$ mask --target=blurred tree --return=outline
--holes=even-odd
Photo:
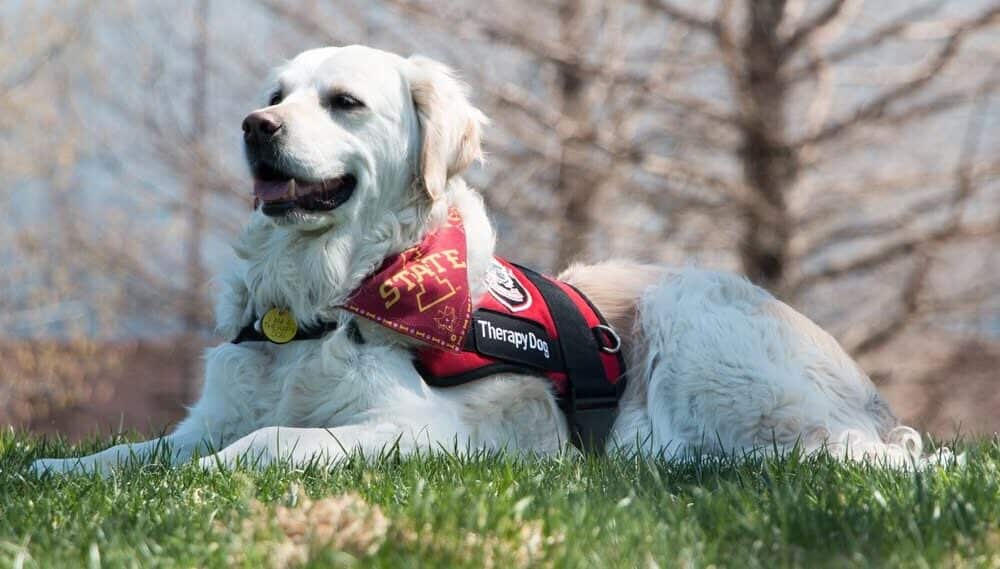
[[[998,305],[997,251],[988,249],[998,232],[997,138],[984,141],[985,125],[998,121],[988,102],[1000,83],[996,44],[1000,7],[996,2],[930,2],[863,7],[860,1],[727,0],[703,4],[650,0],[632,3],[567,0],[489,8],[457,2],[445,7],[407,0],[386,0],[387,5],[462,42],[485,44],[502,59],[506,49],[531,62],[534,77],[553,76],[556,89],[542,88],[525,74],[488,66],[476,50],[442,50],[488,95],[487,110],[515,141],[491,145],[493,161],[501,163],[501,180],[483,189],[499,209],[521,214],[495,194],[506,178],[530,165],[523,147],[533,149],[547,165],[530,171],[555,171],[554,181],[543,175],[532,176],[532,193],[554,188],[559,206],[550,210],[558,257],[541,261],[555,269],[574,258],[629,253],[676,261],[690,254],[733,267],[832,326],[851,351],[860,355],[885,345],[911,324],[931,316],[954,322],[968,318],[955,310]],[[985,265],[966,286],[931,287],[939,257],[954,254],[953,245],[977,252]],[[831,291],[868,290],[871,298],[835,308],[828,306]],[[653,212],[615,203],[616,196],[645,197]],[[641,236],[651,217],[660,218],[664,233],[653,240]]]
[[[203,343],[197,339],[211,323],[211,315],[204,293],[207,281],[202,252],[205,239],[206,217],[205,213],[208,182],[205,178],[208,169],[203,165],[212,158],[204,147],[209,137],[208,129],[209,95],[208,91],[209,71],[209,0],[198,0],[194,13],[194,33],[192,49],[192,88],[190,109],[191,125],[187,141],[191,148],[194,160],[188,169],[189,177],[185,203],[188,214],[188,232],[185,249],[187,274],[184,324],[188,342],[185,357],[187,363],[184,375],[187,379],[185,399],[192,400],[197,396],[200,384],[197,354]]]
[[[97,344],[87,337],[86,312],[90,312],[97,326],[109,315],[99,304],[88,310],[74,299],[80,276],[89,269],[75,254],[73,243],[79,222],[75,211],[74,168],[87,151],[80,122],[72,116],[68,94],[74,77],[69,60],[90,49],[92,39],[87,19],[94,3],[82,0],[58,6],[21,3],[0,7],[0,40],[6,48],[0,52],[0,169],[5,183],[0,187],[0,205],[6,213],[6,222],[0,228],[0,328],[7,333],[0,340],[0,417],[24,422],[41,411],[71,405],[108,388],[101,380],[102,373],[118,365],[116,355],[97,353]],[[34,342],[25,338],[49,334],[56,330],[61,342]]]
[[[0,279],[0,320],[7,335],[0,339],[0,349],[19,356],[0,376],[0,415],[25,421],[34,413],[49,413],[98,396],[111,397],[108,376],[137,349],[126,341],[139,327],[139,335],[152,335],[171,347],[188,380],[178,395],[190,401],[200,385],[199,354],[211,325],[203,251],[211,235],[207,230],[209,216],[217,236],[232,233],[238,225],[238,211],[221,203],[228,215],[209,214],[213,196],[235,197],[239,183],[219,173],[235,167],[227,156],[215,150],[210,139],[208,88],[209,74],[208,1],[191,10],[187,36],[175,34],[177,10],[137,13],[128,7],[88,0],[62,5],[24,3],[0,8],[0,35],[10,48],[0,55],[0,164],[7,183],[0,191],[0,200],[13,214],[5,228],[0,256],[9,268]],[[176,64],[188,54],[189,73],[182,81],[183,67]],[[182,87],[165,90],[160,82],[176,82]],[[149,32],[165,32],[153,46]],[[135,386],[131,388],[156,391],[157,385]],[[122,70],[136,74],[123,81]],[[183,114],[177,101],[189,103]],[[136,75],[147,83],[136,85]]]
[[[468,174],[490,204],[501,235],[500,251],[554,272],[572,261],[624,256],[675,264],[691,262],[744,272],[827,327],[876,374],[914,382],[971,349],[994,350],[1000,328],[1000,151],[1000,112],[992,99],[1000,82],[997,0],[862,2],[858,0],[631,0],[515,0],[491,5],[464,0],[212,1],[179,4],[94,2],[10,3],[0,6],[0,37],[9,48],[0,54],[0,169],[9,181],[0,191],[0,204],[12,212],[13,223],[0,227],[0,320],[15,339],[59,335],[100,341],[142,334],[176,342],[179,366],[194,366],[195,352],[179,335],[208,335],[207,269],[226,259],[226,243],[249,211],[249,187],[241,157],[239,122],[260,100],[259,90],[269,68],[302,49],[327,44],[366,43],[403,53],[421,52],[454,65],[473,87],[475,101],[495,120],[487,135],[488,167]],[[922,386],[921,392],[948,393],[946,388]]]
[[[999,228],[994,220],[968,227],[963,223],[967,208],[978,193],[996,205],[996,163],[982,162],[978,154],[990,96],[1000,84],[1000,67],[979,34],[1000,24],[1000,5],[989,3],[972,15],[931,20],[944,6],[944,2],[921,3],[866,29],[857,19],[862,2],[843,0],[810,3],[781,0],[720,3],[713,15],[703,15],[661,0],[647,2],[673,20],[709,37],[724,67],[733,106],[731,118],[740,140],[735,152],[743,174],[736,185],[744,195],[739,212],[744,224],[739,248],[743,272],[780,295],[795,300],[833,279],[863,275],[907,259],[909,268],[896,278],[899,306],[885,318],[850,336],[847,347],[859,354],[883,345],[926,308],[923,295],[935,255],[945,242],[982,235],[995,235]],[[940,156],[923,171],[923,181],[898,171],[874,185],[864,174],[878,170],[880,165],[853,160],[859,153],[872,150],[873,139],[899,138],[902,152],[920,151],[904,141],[913,128],[934,129],[937,117],[957,111],[968,116],[965,131],[939,131],[937,144],[958,149],[957,158]],[[860,87],[852,94],[834,83],[836,74],[848,72],[850,63],[884,55],[886,44],[897,42],[897,57],[912,57],[900,43],[920,30],[933,36],[916,51],[914,61],[887,62],[900,67],[881,85]],[[938,187],[912,209],[906,206],[905,191],[921,189],[932,178]],[[850,203],[878,204],[891,217],[865,215]],[[862,176],[854,192],[833,186],[848,177],[851,169]],[[838,249],[858,252],[828,260],[823,254]],[[842,98],[854,100],[835,109],[834,96],[839,87]],[[933,223],[928,214],[946,214]]]

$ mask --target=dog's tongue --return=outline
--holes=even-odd
[[[262,201],[267,202],[290,200],[294,198],[292,194],[293,180],[279,181],[266,181],[258,179],[254,181],[254,195]]]

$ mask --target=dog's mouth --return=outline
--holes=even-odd
[[[317,182],[298,180],[271,168],[257,168],[254,181],[254,195],[259,200],[262,213],[271,217],[280,217],[296,209],[313,212],[327,212],[335,210],[349,200],[353,193],[357,184],[356,176],[349,174]]]

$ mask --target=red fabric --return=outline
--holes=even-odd
[[[472,306],[469,291],[467,271],[467,247],[463,222],[457,210],[451,209],[446,226],[427,235],[421,243],[387,260],[349,299],[343,308],[379,323],[393,330],[430,344],[454,351],[459,351],[471,323]]]
[[[520,273],[518,269],[504,259],[496,258],[496,261],[517,275],[519,283],[526,289],[531,299],[531,306],[515,312],[502,303],[492,294],[488,292],[482,296],[476,304],[476,308],[482,308],[504,313],[541,324],[554,342],[558,342],[558,334],[554,322],[540,293],[534,285]],[[425,371],[436,377],[444,378],[473,373],[483,367],[503,363],[494,358],[484,356],[474,351],[450,352],[428,348],[418,352],[418,358]],[[545,373],[553,382],[558,393],[565,394],[568,387],[567,374],[560,372]]]
[[[588,325],[592,329],[601,324],[600,317],[591,307],[588,301],[576,289],[564,282],[549,277],[545,277],[557,285],[572,299],[574,303],[583,315]],[[611,384],[617,384],[624,374],[624,370],[621,359],[615,354],[605,352],[602,350],[599,354],[605,370],[605,376]],[[619,349],[623,348],[619,345]]]
[[[438,378],[472,375],[486,367],[505,362],[470,351],[463,351],[462,346],[471,324],[473,303],[470,298],[467,271],[467,248],[463,223],[457,210],[451,209],[447,226],[426,236],[421,243],[386,261],[352,296],[343,308],[396,331],[427,343],[428,347],[418,353],[419,362],[426,372]],[[559,343],[559,334],[546,302],[537,288],[518,268],[504,259],[498,258],[489,278],[515,282],[521,287],[512,287],[514,297],[503,297],[504,286],[490,286],[489,291],[476,301],[476,307],[535,322],[544,328],[553,342]],[[547,277],[565,292],[583,315],[589,327],[594,328],[601,323],[599,317],[580,293],[565,283]],[[600,352],[607,382],[616,385],[624,371],[617,355]],[[545,372],[552,381],[558,393],[565,395],[569,386],[566,372]],[[521,288],[528,297],[519,299]]]
[[[516,266],[501,258],[496,261],[511,271],[516,277],[518,281],[528,292],[532,300],[530,307],[515,311],[500,301],[491,293],[487,293],[476,303],[476,308],[482,308],[533,321],[543,326],[554,342],[558,343],[559,335],[548,307],[537,288],[521,272]],[[442,378],[473,374],[484,367],[501,363],[502,361],[470,351],[457,352],[449,352],[428,347],[418,353],[419,362],[425,371],[435,377]],[[593,328],[601,323],[599,317],[579,292],[565,283],[546,277],[566,292],[583,315],[589,327]],[[617,355],[601,352],[600,356],[605,370],[605,376],[610,384],[616,384],[625,372]],[[568,380],[565,372],[546,372],[545,375],[552,381],[559,395],[566,395],[568,390]]]

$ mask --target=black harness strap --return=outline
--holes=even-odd
[[[558,286],[540,274],[522,266],[516,265],[539,291],[548,305],[559,335],[559,342],[569,381],[569,394],[563,405],[574,438],[573,443],[584,450],[603,452],[607,439],[617,415],[618,404],[626,379],[621,377],[615,385],[607,381],[603,363],[599,355],[602,345],[570,297]],[[595,307],[594,311],[606,326],[603,317]]]
[[[290,341],[307,340],[320,339],[328,333],[334,331],[338,328],[338,324],[335,320],[331,322],[323,322],[320,326],[309,329],[298,329],[294,337]],[[254,321],[242,328],[236,338],[230,341],[234,344],[245,342],[256,342],[260,341],[271,342],[271,340],[255,327],[256,318]],[[360,331],[358,330],[358,337],[360,337]]]

